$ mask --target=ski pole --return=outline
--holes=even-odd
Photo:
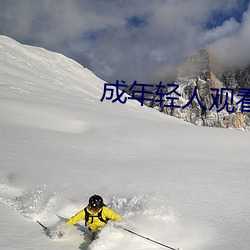
[[[152,242],[167,248],[173,250],[181,250],[178,248],[174,248],[166,245],[162,243],[156,241],[144,236],[130,230],[125,228],[121,228],[124,230],[130,233],[145,239]]]
[[[42,223],[37,220],[37,223],[43,227],[45,229],[43,230],[48,230],[48,228],[42,224]]]

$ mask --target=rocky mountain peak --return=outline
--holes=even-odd
[[[187,121],[198,125],[242,129],[248,129],[250,124],[249,121],[249,113],[245,112],[241,114],[241,104],[237,102],[240,101],[236,96],[240,88],[246,87],[250,85],[248,69],[236,69],[224,72],[220,69],[224,67],[217,68],[212,57],[207,49],[203,49],[188,58],[178,67],[175,83],[180,86],[180,88],[184,102],[189,102],[193,96],[193,95],[196,90],[196,95],[189,106],[185,110],[181,110],[181,118]],[[171,112],[172,116],[180,117],[180,112],[178,111]],[[168,114],[168,109],[164,111]]]
[[[177,72],[177,77],[183,77],[199,75],[206,74],[206,73],[210,68],[210,63],[209,54],[208,50],[204,49],[202,49],[190,57],[189,57],[178,67]]]
[[[176,77],[170,86],[166,82],[162,93],[166,94],[166,98],[163,105],[159,105],[159,96],[156,95],[157,91],[157,84],[151,96],[148,93],[147,98],[155,100],[149,102],[145,101],[144,104],[154,108],[168,115],[174,116],[197,125],[216,127],[230,128],[248,130],[250,127],[250,95],[249,98],[249,108],[246,112],[242,112],[242,103],[239,103],[240,98],[236,96],[241,88],[250,88],[250,67],[226,70],[221,72],[222,67],[218,66],[207,49],[203,49],[187,58],[177,69]],[[173,91],[173,86],[178,86],[177,90]]]

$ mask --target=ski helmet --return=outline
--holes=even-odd
[[[98,195],[94,195],[90,197],[89,201],[89,205],[91,209],[96,210],[97,210],[103,207],[104,204],[103,201],[102,197]]]

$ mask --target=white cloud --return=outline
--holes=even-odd
[[[245,66],[250,64],[250,57],[249,53],[250,49],[250,8],[245,12],[241,23],[239,23],[237,29],[233,30],[235,31],[231,33],[221,39],[216,40],[215,42],[210,45],[210,50],[214,55],[218,63],[227,66],[231,67],[240,66]]]
[[[205,30],[201,37],[201,44],[210,44],[215,41],[217,41],[224,38],[232,35],[233,34],[237,33],[240,27],[240,25],[233,17],[228,20],[225,21],[222,25],[215,28],[209,30]]]
[[[0,5],[0,33],[8,35],[20,41],[34,43],[52,50],[56,50],[76,59],[106,80],[114,81],[118,79],[130,81],[137,80],[145,83],[151,82],[156,78],[164,77],[165,69],[170,68],[182,59],[211,42],[220,50],[221,44],[227,44],[236,43],[230,34],[238,34],[241,39],[249,37],[246,13],[243,24],[237,23],[233,18],[226,21],[220,26],[208,31],[203,28],[217,10],[229,15],[237,6],[238,0],[199,0],[154,0],[132,0],[128,1],[118,0],[74,0],[70,1],[64,0],[53,0],[35,1],[29,0],[15,1],[1,0]],[[133,16],[142,21],[142,25],[133,25]]]

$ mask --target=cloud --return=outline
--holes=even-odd
[[[215,40],[214,42],[210,44],[210,50],[213,54],[214,57],[218,64],[223,65],[226,67],[242,67],[249,66],[250,62],[250,55],[249,57],[250,45],[249,41],[250,39],[250,9],[244,13],[241,23],[238,23],[236,28],[220,39]],[[224,24],[220,29],[224,30],[228,29],[226,27],[227,24]]]
[[[164,78],[169,71],[184,58],[199,49],[212,44],[214,51],[220,52],[223,46],[232,47],[238,44],[237,40],[249,38],[248,23],[248,15],[246,12],[241,23],[232,14],[239,9],[239,0],[199,0],[154,0],[132,0],[128,1],[118,0],[74,0],[70,1],[64,0],[51,0],[37,1],[29,0],[15,1],[1,0],[0,5],[0,33],[10,36],[22,42],[41,46],[64,54],[78,61],[105,80],[113,82],[119,79],[131,84],[135,79],[142,83],[151,83]],[[214,28],[207,30],[207,24],[215,17],[214,13],[220,14],[228,18],[218,25],[215,19]],[[231,34],[238,34],[237,39]],[[247,44],[244,44],[243,48],[247,48]]]
[[[224,38],[236,33],[239,30],[240,26],[240,25],[233,17],[228,20],[225,20],[223,24],[222,25],[212,29],[204,31],[204,33],[201,37],[200,42],[202,44],[210,44],[214,42],[218,41]]]

